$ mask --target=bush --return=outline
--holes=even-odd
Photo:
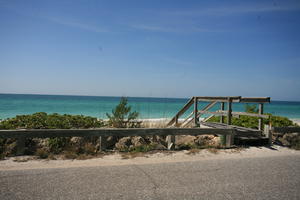
[[[83,128],[94,128],[103,127],[104,125],[103,121],[93,117],[80,115],[70,115],[66,114],[62,115],[56,113],[52,114],[48,114],[43,112],[41,112],[28,115],[19,115],[13,118],[10,118],[0,122],[0,129],[18,129],[22,128],[29,129],[60,129]],[[49,151],[56,154],[62,152],[69,142],[69,138],[52,138],[48,139],[46,144],[49,150],[44,149],[43,151]],[[10,141],[10,139],[0,139],[0,154],[8,155],[12,155],[15,153]],[[27,147],[31,146],[32,151],[26,151],[31,154],[36,151],[36,142],[32,139],[27,139],[26,143]]]
[[[39,157],[37,158],[44,159],[48,158],[49,154],[46,150],[42,149],[38,149],[36,152],[36,156],[37,156]]]
[[[123,97],[122,97],[118,105],[112,111],[112,115],[111,115],[107,113],[106,114],[109,120],[108,121],[109,126],[117,128],[136,128],[140,126],[140,123],[136,121],[137,117],[138,117],[139,113],[135,111],[134,112],[130,112],[132,107],[127,105],[128,101],[127,98]]]
[[[63,115],[55,113],[53,114],[48,114],[43,112],[40,112],[29,115],[18,115],[13,118],[9,118],[0,122],[0,129],[17,129],[21,128],[28,129],[60,129],[83,128],[94,128],[103,127],[104,125],[103,121],[93,117],[80,115],[71,115],[65,114]]]
[[[269,125],[270,124],[274,127],[280,127],[295,126],[299,126],[290,120],[286,117],[279,116],[275,116],[271,114],[265,113],[265,114],[270,116],[270,118],[268,119],[264,119],[263,121],[265,125]],[[242,115],[238,118],[233,117],[231,123],[233,125],[250,128],[258,128],[258,117],[254,117]],[[246,112],[251,113],[257,113],[258,111],[255,105],[251,105],[253,106],[246,105],[245,110]],[[220,118],[219,116],[215,116],[208,120],[210,122],[220,122]],[[227,118],[228,117],[224,117],[224,121],[226,122]]]

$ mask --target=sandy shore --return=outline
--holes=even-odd
[[[235,149],[219,150],[216,152],[211,152],[207,150],[200,150],[200,152],[193,154],[189,154],[189,151],[181,151],[170,153],[167,152],[165,153],[146,154],[142,156],[128,159],[124,159],[122,155],[118,153],[108,155],[101,158],[96,158],[85,160],[31,160],[24,162],[17,162],[15,161],[29,158],[25,156],[9,158],[9,159],[0,161],[0,170],[17,170],[36,169],[59,168],[85,167],[98,166],[132,165],[147,164],[164,163],[177,162],[196,161],[212,159],[243,159],[253,157],[264,157],[277,156],[300,155],[300,151],[298,151],[278,146],[273,146],[272,148],[262,147],[253,147],[242,149]]]

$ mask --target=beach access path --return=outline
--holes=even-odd
[[[194,155],[187,155],[186,150],[170,154],[157,153],[143,157],[139,157],[131,159],[123,159],[117,154],[94,159],[74,161],[68,160],[14,162],[13,159],[0,161],[0,199],[4,200],[9,199],[296,199],[300,198],[300,152],[276,146],[272,149],[264,147],[252,147],[241,151],[233,150],[225,150],[213,153],[203,150]]]

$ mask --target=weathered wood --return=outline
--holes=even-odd
[[[296,133],[296,132],[300,133],[300,127],[272,127],[272,132],[279,133]]]
[[[168,136],[167,137],[167,146],[169,150],[174,150],[175,148],[175,135],[170,135]]]
[[[267,115],[266,115],[254,113],[239,112],[232,112],[232,115],[242,115],[254,117],[258,117],[267,119],[271,116]]]
[[[17,156],[22,155],[24,155],[25,145],[25,139],[27,138],[23,137],[19,137],[16,142],[16,154]]]
[[[176,115],[175,118],[174,122],[174,126],[177,127],[178,123],[178,115]]]
[[[228,97],[211,97],[199,96],[197,97],[198,101],[211,101],[222,102],[226,102],[228,101]],[[241,96],[231,96],[233,97],[229,97],[231,98],[233,102],[240,102],[240,100]]]
[[[269,145],[272,145],[272,131],[270,130],[270,126],[269,125],[265,125],[264,128],[264,136],[268,138],[269,140]]]
[[[214,134],[218,134],[222,135],[231,134],[231,129],[225,128],[218,128],[214,129],[208,128],[101,128],[99,129],[38,129],[16,130],[0,130],[0,138],[22,138],[20,137],[29,138],[40,138],[63,137],[84,137],[99,136],[97,137],[104,136],[125,136],[123,137],[130,136],[145,136],[158,135],[162,136],[173,135],[191,135]]]
[[[109,137],[104,136],[100,136],[99,139],[99,149],[100,151],[104,151],[107,147],[107,138]]]
[[[270,101],[270,97],[252,97],[248,98],[250,97],[244,98],[244,97],[240,99],[240,102],[247,103],[269,103]]]
[[[172,126],[170,125],[174,124],[176,116],[178,117],[176,118],[178,118],[191,107],[192,104],[193,106],[194,101],[194,97],[190,99],[178,113],[173,117],[167,125],[168,126]]]
[[[198,115],[198,101],[196,96],[194,99],[194,127],[198,127],[199,122]]]
[[[200,118],[201,114],[210,114],[214,112],[212,112],[206,111],[209,109],[213,107],[213,106],[218,102],[214,101],[212,102],[207,105],[200,111],[199,110],[197,114],[198,118]],[[182,127],[185,127],[192,122],[194,118],[189,118],[189,117],[187,118],[183,121],[188,121],[184,124],[185,123],[182,123]],[[199,121],[198,122],[199,124]]]
[[[232,134],[229,134],[225,136],[226,138],[226,147],[229,148],[234,144],[234,132],[233,130]]]
[[[258,128],[259,130],[263,130],[263,118],[260,117],[258,120]],[[260,115],[263,115],[263,103],[260,103],[259,106],[259,110],[258,111]]]
[[[231,97],[228,97],[227,108],[227,124],[230,125],[231,125],[232,111],[232,101]]]
[[[222,102],[221,101],[221,106],[220,110],[223,111],[224,111],[224,104],[226,103]],[[222,114],[220,117],[220,123],[224,123],[224,118]]]

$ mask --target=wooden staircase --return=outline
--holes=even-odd
[[[199,127],[222,128],[235,129],[236,134],[234,139],[238,141],[249,139],[256,140],[262,140],[267,141],[263,134],[263,119],[270,117],[263,114],[263,104],[270,102],[270,97],[250,98],[243,98],[240,96],[218,97],[206,97],[200,96],[197,97],[192,97],[178,112],[167,124],[168,127],[180,127],[184,128],[189,127]],[[259,125],[258,129],[254,129],[231,125],[231,121],[232,117],[238,117],[241,115],[251,116],[259,118]],[[232,103],[259,103],[259,113],[233,112],[232,109]],[[179,119],[185,112],[189,110],[192,105],[194,105],[193,111],[189,115],[183,119]],[[220,123],[212,122],[207,121],[214,116],[220,116]],[[199,110],[198,107],[198,101],[207,102],[209,103],[203,108]],[[221,105],[219,110],[215,111],[208,111],[212,108],[219,104]],[[208,114],[210,115],[200,122],[199,120],[203,114]],[[225,124],[224,122],[224,116],[228,117]],[[226,103],[227,105],[226,111],[224,109]]]

